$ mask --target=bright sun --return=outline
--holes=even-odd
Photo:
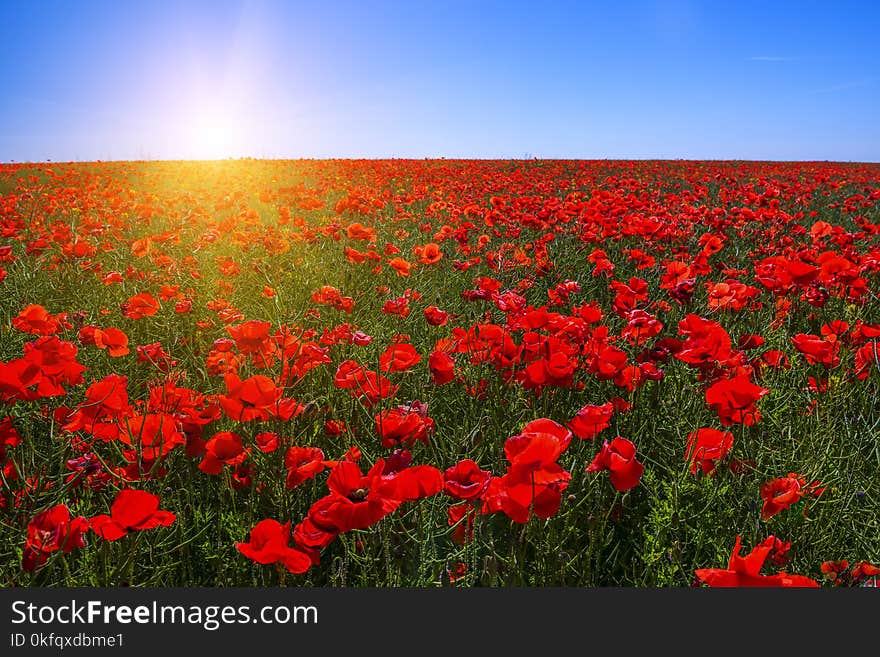
[[[232,113],[219,110],[206,110],[194,113],[189,128],[187,150],[190,158],[211,160],[216,159],[224,159],[241,155],[240,125]]]

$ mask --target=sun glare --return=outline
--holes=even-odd
[[[195,112],[188,130],[186,150],[188,158],[208,160],[224,159],[241,155],[240,123],[231,113],[213,110]]]

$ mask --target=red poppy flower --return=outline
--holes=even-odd
[[[118,493],[111,507],[111,514],[94,516],[90,521],[90,525],[93,531],[106,540],[115,541],[125,536],[130,532],[147,530],[162,526],[170,526],[175,521],[176,517],[174,513],[159,509],[160,502],[159,497],[142,490],[124,489]]]
[[[341,389],[354,389],[358,386],[358,381],[362,378],[365,371],[361,365],[352,360],[346,360],[339,365],[335,374],[333,382],[335,387]]]
[[[81,345],[95,345],[95,333],[98,329],[98,327],[93,325],[88,325],[83,327],[78,331],[77,338]]]
[[[392,385],[388,379],[372,371],[367,370],[354,361],[349,360],[340,364],[334,377],[334,385],[341,389],[348,389],[353,397],[362,399],[366,405],[372,405],[381,399],[393,396],[397,389],[397,385]]]
[[[526,424],[520,433],[507,439],[504,446],[504,453],[513,468],[523,471],[533,471],[539,469],[543,466],[554,463],[567,448],[572,436],[571,432],[561,425],[551,420],[544,418],[539,418]]]
[[[278,449],[280,442],[279,437],[276,433],[270,432],[260,432],[253,437],[259,451],[266,453],[271,453]]]
[[[823,337],[801,333],[790,339],[796,349],[801,353],[809,364],[820,364],[829,368],[837,366],[841,360],[838,355],[840,344],[837,340],[831,341]]]
[[[502,477],[492,477],[483,496],[483,513],[502,511],[516,523],[526,523],[533,514],[539,518],[546,519],[554,516],[560,507],[562,494],[566,489],[571,478],[571,474],[557,464],[551,464],[524,477],[521,473],[508,473]]]
[[[791,473],[784,477],[776,478],[762,485],[760,493],[764,503],[762,507],[762,519],[766,520],[796,503],[805,495],[818,496],[823,490],[818,482],[807,483],[805,479],[796,473]]]
[[[876,342],[868,342],[860,347],[856,353],[855,358],[855,367],[854,367],[856,379],[863,380],[869,377],[872,371],[876,371],[880,370],[880,343]]]
[[[679,334],[686,336],[686,340],[675,355],[675,357],[693,367],[705,369],[727,361],[733,357],[732,340],[727,332],[719,323],[705,319],[693,314],[689,314],[679,322],[678,328]]]
[[[618,281],[612,281],[608,288],[616,292],[615,297],[612,302],[612,307],[617,314],[623,317],[630,311],[636,308],[639,303],[648,299],[648,285],[646,281],[637,277],[631,277],[627,283],[623,283]]]
[[[381,370],[385,372],[402,372],[410,369],[421,361],[421,355],[417,352],[413,346],[407,343],[396,343],[389,346],[380,357],[379,361]]]
[[[322,286],[319,290],[312,293],[312,300],[316,303],[329,305],[335,309],[350,313],[353,311],[355,303],[352,297],[343,296],[339,290],[331,286]]]
[[[765,343],[765,339],[761,336],[753,334],[742,334],[737,341],[738,348],[744,350],[750,350],[761,346]]]
[[[540,390],[545,386],[569,387],[572,383],[573,376],[578,364],[577,360],[562,352],[556,351],[548,358],[541,358],[532,362],[523,370],[517,373],[517,378],[526,390]]]
[[[63,314],[56,316],[49,314],[47,310],[42,306],[38,304],[31,304],[22,309],[17,316],[12,319],[12,326],[17,329],[23,332],[34,335],[45,336],[53,335],[60,332],[64,328],[63,321],[65,316]]]
[[[151,295],[147,293],[140,293],[131,297],[123,304],[122,311],[123,315],[129,319],[138,320],[148,316],[152,316],[157,314],[160,308],[159,302]]]
[[[438,263],[443,257],[442,251],[437,243],[430,242],[422,246],[416,246],[413,250],[420,263],[426,265],[430,265]]]
[[[567,487],[572,476],[558,464],[557,460],[569,445],[572,435],[565,427],[549,419],[540,418],[526,424],[520,434],[508,438],[504,447],[505,456],[510,463],[505,476],[491,478],[483,497],[483,513],[502,511],[516,522],[525,523],[532,514],[545,519],[555,514],[560,506],[562,493]]]
[[[482,470],[472,459],[465,459],[444,471],[444,492],[455,498],[463,500],[471,500],[479,497],[487,487],[492,476],[491,472]]]
[[[849,563],[846,559],[839,561],[826,561],[821,564],[820,569],[826,580],[830,580],[834,585],[838,585],[842,584],[847,575],[847,570],[849,567]]]
[[[51,554],[57,550],[67,554],[76,548],[85,547],[83,534],[88,528],[89,524],[85,517],[79,516],[72,519],[67,505],[58,504],[38,514],[27,525],[27,539],[23,550],[22,567],[26,572],[31,572],[45,564]]]
[[[868,585],[866,584],[861,584],[868,578],[876,578],[880,573],[880,566],[867,562],[862,561],[855,564],[850,571],[850,577],[852,582],[857,585]],[[873,586],[877,587],[879,582],[875,579],[873,581]]]
[[[325,434],[329,436],[338,436],[346,431],[346,425],[344,421],[340,420],[329,420],[325,422],[324,429]]]
[[[664,325],[655,316],[640,309],[635,309],[626,313],[625,318],[628,321],[621,334],[633,344],[640,345],[644,343],[649,339],[658,335],[662,330]]]
[[[702,582],[712,587],[818,587],[818,583],[807,577],[799,575],[791,575],[781,572],[774,575],[760,575],[760,570],[771,551],[773,551],[776,541],[775,536],[770,536],[744,557],[739,556],[742,546],[741,537],[737,536],[734,548],[727,569],[699,569],[695,571],[696,577]]]
[[[416,440],[428,445],[428,440],[434,431],[434,420],[427,416],[427,406],[416,401],[409,405],[398,406],[380,413],[375,416],[376,429],[381,438],[382,446],[386,449],[400,445],[411,446]]]
[[[129,413],[129,401],[127,393],[127,377],[115,374],[110,374],[89,386],[85,393],[85,399],[70,416],[63,429],[70,432],[83,430],[105,440],[115,439],[120,434],[119,420]]]
[[[770,555],[770,558],[773,564],[778,567],[783,567],[788,561],[789,557],[788,553],[792,546],[791,542],[783,541],[777,538],[775,538],[772,551]]]
[[[427,306],[423,312],[424,316],[428,324],[435,326],[445,326],[449,320],[449,313],[440,309],[436,306]]]
[[[344,248],[344,252],[348,261],[353,264],[361,264],[366,261],[366,255],[363,253],[353,248],[346,246]]]
[[[322,472],[325,466],[324,453],[320,449],[312,447],[301,447],[293,446],[288,449],[285,455],[285,467],[287,468],[286,487],[293,488]]]
[[[244,556],[260,564],[266,565],[281,562],[288,571],[297,574],[305,573],[312,565],[312,560],[309,555],[302,551],[289,546],[290,530],[290,522],[282,524],[273,519],[266,519],[259,522],[250,533],[248,542],[240,542],[235,544],[236,549]]]
[[[36,387],[35,391],[37,396],[42,397],[60,396],[66,393],[64,386],[77,385],[83,383],[83,373],[87,368],[76,360],[78,348],[71,342],[61,340],[56,336],[43,336],[33,342],[29,342],[24,345],[24,361],[39,368],[39,374],[35,378]]]
[[[172,415],[165,413],[149,413],[141,415],[136,415],[118,420],[118,437],[120,441],[138,450],[144,459],[153,460],[165,457],[174,447],[186,444],[186,438],[180,430],[180,422]]]
[[[399,470],[388,470],[390,463],[382,458],[364,475],[356,463],[349,461],[340,461],[333,467],[327,481],[330,494],[313,504],[307,518],[320,530],[334,535],[352,530],[369,527],[407,501],[412,501],[439,493],[443,486],[443,477],[439,470],[430,466],[405,467]]]
[[[842,341],[846,342],[849,337],[845,335],[850,328],[849,323],[842,320],[836,319],[822,325],[820,332],[825,339],[831,341]]]
[[[18,446],[21,442],[21,438],[13,424],[12,418],[7,417],[0,420],[0,464],[6,459],[7,454],[6,450]]]
[[[429,357],[429,368],[433,383],[437,385],[443,385],[448,383],[455,379],[454,371],[455,361],[450,355],[440,351],[433,351]]]
[[[709,309],[714,311],[721,310],[737,311],[746,307],[751,299],[761,294],[759,289],[733,280],[723,282],[706,284],[708,296],[707,303]]]
[[[587,404],[579,410],[573,419],[566,424],[575,436],[581,439],[593,439],[597,437],[599,433],[610,426],[610,420],[614,411],[613,405],[610,401],[600,405],[593,405]]]
[[[304,410],[304,406],[292,398],[282,398],[283,389],[267,376],[256,375],[244,380],[240,379],[237,374],[228,374],[223,377],[227,387],[227,394],[219,396],[218,400],[222,409],[230,419],[242,422],[257,420],[266,421],[272,416],[287,421],[297,416]]]
[[[375,242],[376,238],[375,229],[366,227],[362,223],[357,222],[349,225],[346,230],[347,236],[352,239]]]
[[[451,535],[452,540],[458,545],[463,546],[472,540],[474,535],[474,522],[476,514],[476,509],[473,504],[465,502],[450,507],[447,512],[447,522],[449,526],[456,526]]]
[[[389,266],[391,266],[397,272],[398,276],[409,276],[412,265],[404,259],[400,257],[396,257],[388,261]]]
[[[169,369],[177,365],[177,361],[172,359],[168,353],[166,353],[159,342],[155,342],[145,345],[137,345],[136,350],[138,363],[148,363],[154,366],[161,372],[168,372]]]
[[[36,399],[40,396],[31,388],[40,381],[40,370],[37,365],[23,358],[19,358],[5,363],[0,361],[0,401],[11,402],[18,400],[31,400]]]
[[[124,279],[121,273],[117,271],[110,271],[105,274],[102,278],[102,283],[106,286],[123,283]]]
[[[748,374],[741,374],[733,378],[719,380],[707,389],[705,395],[707,404],[717,412],[723,426],[728,426],[735,423],[739,423],[749,426],[758,422],[761,416],[754,404],[759,399],[770,391],[754,384],[749,379]]]
[[[588,367],[589,371],[595,375],[599,380],[613,380],[628,364],[626,352],[618,348],[611,345],[601,344],[593,352]]]
[[[777,350],[766,350],[761,357],[761,363],[773,368],[786,369],[790,369],[789,357],[784,352]]]
[[[645,468],[636,458],[636,449],[634,444],[627,439],[618,436],[610,443],[605,441],[601,450],[587,468],[585,472],[609,471],[609,477],[614,488],[619,491],[624,491],[635,487],[639,482]]]
[[[270,334],[271,323],[262,321],[252,320],[240,324],[227,326],[226,331],[235,341],[236,347],[240,353],[249,355],[253,364],[260,367],[272,367],[280,349]]]
[[[733,434],[729,432],[724,432],[711,428],[702,428],[689,434],[685,456],[685,460],[690,462],[690,473],[695,474],[699,468],[707,475],[712,474],[719,460],[724,458],[731,449],[733,441]]]
[[[249,450],[243,447],[241,438],[238,434],[228,431],[223,431],[214,434],[207,442],[205,446],[206,452],[198,468],[207,474],[216,475],[222,471],[224,465],[235,468],[244,462],[248,458]]]
[[[117,357],[127,355],[130,351],[128,347],[128,338],[125,333],[116,328],[96,328],[93,335],[94,343],[98,348],[107,350],[108,354],[112,357]]]

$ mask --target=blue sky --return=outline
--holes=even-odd
[[[0,31],[0,161],[234,157],[459,157],[668,158],[880,161],[880,48],[877,44],[880,2],[700,2],[695,0],[590,2],[310,2],[247,0],[236,2],[0,2],[5,5]]]

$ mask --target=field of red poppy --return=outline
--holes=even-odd
[[[880,165],[823,163],[559,161],[233,161],[0,165],[0,586],[270,586],[279,584],[325,586],[876,586],[880,560],[880,238]]]

